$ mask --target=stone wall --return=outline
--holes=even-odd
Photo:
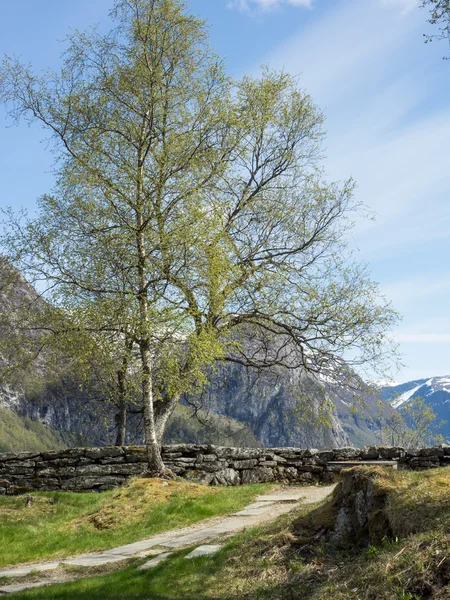
[[[200,445],[177,444],[163,447],[163,457],[165,464],[182,477],[212,485],[237,485],[261,482],[299,483],[328,482],[333,480],[335,471],[341,469],[342,465],[332,464],[338,461],[391,461],[396,461],[398,468],[411,469],[425,469],[450,465],[450,446],[409,450],[393,447],[340,448],[327,451],[312,449],[284,448],[235,448]],[[0,454],[0,494],[20,493],[29,490],[53,490],[98,491],[109,489],[121,484],[130,477],[143,473],[145,469],[145,451],[143,447],[105,447],[101,448],[76,448],[57,451]]]

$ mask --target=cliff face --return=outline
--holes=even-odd
[[[229,416],[246,424],[266,447],[285,446],[328,448],[351,445],[351,441],[339,421],[333,401],[323,386],[310,375],[300,369],[253,373],[238,364],[226,364],[219,368],[204,400],[212,411]]]
[[[58,438],[67,445],[77,444],[82,445],[95,443],[101,445],[112,443],[114,438],[114,412],[109,404],[94,402],[78,387],[76,382],[63,382],[59,385],[46,386],[38,392],[28,393],[23,390],[14,392],[8,387],[0,387],[0,407],[12,411],[23,419],[41,423],[49,429],[58,432]]]
[[[242,433],[248,432],[246,437],[258,440],[266,447],[284,446],[326,448],[349,446],[352,442],[338,418],[335,407],[330,401],[324,389],[310,377],[296,371],[285,372],[276,376],[264,373],[257,376],[236,365],[221,367],[209,390],[203,407],[207,412],[207,428],[195,425],[196,439],[191,438],[191,431],[196,420],[187,409],[175,415],[168,427],[167,443],[182,441],[212,442],[219,435],[222,444],[224,434],[219,415],[227,418],[234,428],[241,422]],[[0,404],[22,416],[42,423],[60,432],[69,445],[75,440],[80,444],[106,444],[114,442],[114,408],[108,404],[95,402],[70,383],[56,387],[48,386],[45,391],[32,397],[5,389],[0,394]],[[140,418],[131,419],[128,434],[130,441],[138,443],[142,442]]]

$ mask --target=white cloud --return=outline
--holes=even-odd
[[[311,7],[313,0],[230,0],[226,6],[231,9],[236,9],[242,12],[252,15],[260,14],[262,12],[268,12],[279,8],[285,5],[307,8]]]
[[[405,318],[393,335],[400,342],[405,364],[401,377],[404,381],[448,372],[450,351],[450,317],[448,313],[448,299],[450,292],[450,274],[447,260],[450,238],[450,146],[450,110],[445,101],[449,93],[448,63],[442,60],[441,47],[422,44],[426,19],[418,0],[341,0],[327,3],[329,9],[314,11],[310,19],[300,22],[296,33],[268,52],[252,69],[254,76],[260,73],[259,64],[267,64],[299,76],[300,84],[326,114],[325,168],[329,179],[338,180],[351,175],[357,182],[356,197],[380,215],[375,221],[358,221],[350,243],[360,249],[360,258],[373,263],[382,291]],[[266,7],[265,14],[277,7],[287,6],[286,0],[272,0]],[[259,15],[264,14],[262,2],[246,0],[243,4],[254,9],[259,4]],[[320,3],[312,0],[311,7],[322,8]]]
[[[236,9],[240,11],[254,16],[266,12],[281,8],[283,6],[290,6],[308,8],[312,6],[314,0],[229,0],[226,6],[230,9]],[[401,14],[406,14],[418,6],[418,0],[377,0],[381,5],[387,8],[400,9]]]

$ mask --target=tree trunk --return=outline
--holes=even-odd
[[[118,386],[119,394],[119,411],[116,417],[117,427],[116,446],[124,446],[126,441],[126,428],[127,412],[126,401],[125,378],[125,374],[121,368],[117,373]]]
[[[153,400],[153,368],[151,352],[151,329],[149,319],[149,305],[146,267],[147,265],[147,256],[145,239],[144,198],[143,189],[145,156],[149,148],[145,149],[146,129],[148,125],[148,111],[144,116],[141,127],[140,144],[137,156],[136,225],[137,268],[139,284],[139,291],[137,295],[139,304],[140,322],[140,336],[139,345],[142,369],[142,384],[145,442],[146,446],[148,470],[147,475],[155,477],[173,477],[173,473],[165,467],[162,458],[159,442],[156,435],[154,405]]]
[[[119,411],[116,417],[117,427],[116,446],[124,446],[126,441],[127,408],[127,375],[133,347],[133,340],[127,336],[125,338],[125,343],[124,352],[121,365],[117,372],[117,380],[119,399]]]
[[[166,426],[169,419],[173,413],[179,401],[179,396],[173,396],[175,397],[168,398],[157,405],[161,404],[156,412],[155,427],[156,431],[156,435],[159,445],[162,445],[163,438]]]
[[[152,362],[149,341],[143,338],[140,343],[140,349],[143,372],[142,386],[143,396],[144,424],[144,431],[147,455],[148,475],[155,476],[165,476],[170,473],[165,467],[162,460],[160,448],[156,433],[154,414],[152,384]]]

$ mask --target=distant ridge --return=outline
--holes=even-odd
[[[436,415],[438,420],[447,422],[440,428],[439,432],[447,441],[450,440],[450,375],[446,375],[409,381],[398,385],[388,386],[384,386],[381,390],[381,398],[391,403],[393,407],[400,410],[410,402],[416,398],[422,397],[428,406],[430,406]]]

